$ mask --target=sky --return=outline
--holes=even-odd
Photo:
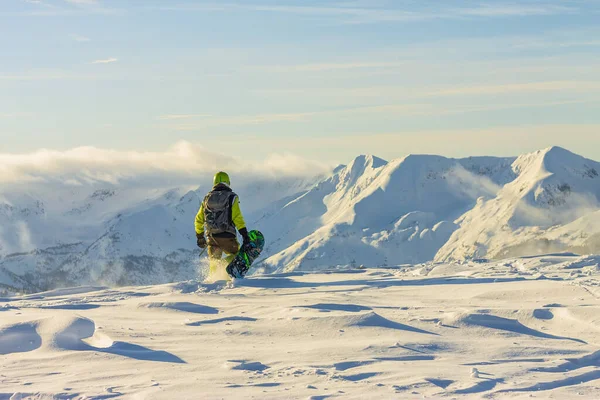
[[[205,1],[173,0],[1,0],[0,13],[0,155],[36,157],[42,149],[64,155],[78,148],[95,148],[127,154],[132,151],[168,154],[181,143],[239,159],[260,162],[275,155],[299,157],[330,163],[348,161],[359,154],[374,154],[389,160],[414,152],[450,156],[488,155],[509,156],[557,145],[600,161],[600,0],[442,1],[393,0],[294,0]]]

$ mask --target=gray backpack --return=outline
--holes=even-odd
[[[223,233],[230,233],[236,236],[236,229],[232,220],[232,209],[233,203],[237,195],[231,191],[215,191],[213,190],[206,196],[203,203],[204,207],[206,231],[208,235],[211,235]]]

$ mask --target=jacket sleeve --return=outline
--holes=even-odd
[[[205,223],[204,216],[204,203],[203,201],[198,212],[195,218],[195,232],[198,234],[202,234],[204,231],[204,221]]]
[[[232,208],[232,219],[234,224],[238,231],[246,227],[246,224],[243,215],[242,215],[239,203],[239,198],[236,196],[233,203]]]

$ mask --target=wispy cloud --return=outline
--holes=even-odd
[[[581,99],[555,101],[551,100],[534,102],[496,102],[489,104],[459,104],[453,105],[429,103],[422,102],[418,103],[388,104],[344,108],[322,111],[270,114],[219,116],[207,116],[199,121],[173,125],[172,128],[179,131],[199,131],[204,129],[225,126],[240,126],[263,125],[277,123],[298,123],[309,122],[322,117],[333,117],[348,118],[364,116],[374,114],[380,114],[395,117],[424,117],[497,111],[515,109],[540,108],[546,108],[589,103],[600,103],[600,99],[593,100]]]
[[[0,113],[0,118],[6,118],[4,119],[13,118],[22,118],[31,117],[33,114],[29,112],[18,112],[14,113]]]
[[[401,104],[392,104],[351,108],[334,111],[324,112],[325,115],[346,115],[369,114],[386,114],[400,116],[441,116],[446,115],[470,113],[516,109],[536,108],[553,107],[567,105],[600,102],[600,98],[597,101],[579,100],[551,101],[553,100],[534,102],[497,102],[486,105],[479,104],[455,105],[443,105],[427,103]]]
[[[531,94],[542,92],[551,92],[567,94],[588,92],[597,93],[600,89],[600,81],[543,81],[539,82],[507,83],[501,83],[490,85],[482,85],[440,86],[436,87],[428,86],[394,86],[390,85],[380,86],[349,88],[311,88],[258,90],[254,93],[270,96],[287,96],[334,97],[348,99],[368,99],[384,97],[391,97],[404,100],[445,97],[502,95],[526,93]]]
[[[125,9],[108,7],[103,6],[99,0],[22,0],[32,5],[26,9],[10,11],[0,11],[0,16],[17,17],[57,17],[95,15],[122,15],[126,13]]]
[[[529,93],[538,92],[561,91],[595,91],[600,90],[600,81],[548,81],[546,82],[536,82],[504,84],[455,87],[435,90],[424,93],[424,96],[451,96],[474,95],[490,95],[514,93]]]
[[[109,59],[104,59],[96,60],[90,63],[93,64],[108,64],[117,62],[119,60],[116,58],[107,58]]]
[[[76,34],[73,34],[69,36],[74,40],[78,42],[87,42],[91,41],[91,39],[85,36]]]
[[[457,9],[456,11],[457,15],[487,17],[509,17],[514,16],[519,17],[549,15],[553,15],[578,12],[578,9],[572,6],[559,5],[553,4],[520,4],[516,3],[510,4],[497,4],[488,3],[467,8]]]
[[[162,115],[156,118],[159,120],[167,121],[172,120],[190,119],[197,118],[211,117],[211,115],[209,114],[169,114],[165,115]]]
[[[321,111],[300,112],[247,115],[219,116],[212,116],[193,123],[177,124],[173,128],[180,131],[196,131],[211,127],[228,126],[239,126],[262,125],[286,122],[308,122],[315,118],[327,116],[342,116],[362,114],[387,113],[394,113],[398,115],[423,115],[428,113],[429,105],[425,104],[392,104],[390,105],[381,105],[358,107],[354,107]]]
[[[516,109],[543,108],[548,108],[555,107],[578,104],[595,103],[599,103],[600,101],[586,100],[566,100],[564,101],[551,101],[529,102],[496,103],[488,105],[472,105],[448,107],[437,107],[432,111],[431,115],[447,115],[473,113],[492,111],[496,111]]]
[[[24,2],[41,8],[47,10],[55,9],[58,7],[57,6],[51,3],[50,3],[46,0],[21,0]]]
[[[575,13],[580,10],[573,5],[569,6],[557,4],[521,4],[517,3],[499,4],[484,3],[466,7],[437,6],[433,8],[419,8],[411,10],[395,7],[368,6],[365,2],[357,3],[330,3],[322,6],[291,4],[284,5],[278,4],[217,3],[191,4],[171,4],[167,6],[153,7],[164,11],[194,11],[217,12],[235,12],[244,11],[268,13],[293,14],[300,16],[334,18],[341,19],[343,23],[358,24],[365,23],[422,21],[432,19],[452,19],[473,17],[486,18],[539,16],[569,13]]]
[[[251,115],[225,116],[208,116],[197,122],[175,125],[174,129],[181,131],[194,131],[210,127],[221,126],[259,125],[281,122],[295,122],[308,121],[308,118],[315,115],[322,114],[317,112],[302,112],[298,113],[261,114]]]
[[[55,71],[49,70],[51,71],[40,70],[42,71],[34,71],[11,75],[0,75],[0,81],[42,81],[65,80],[92,80],[101,78],[97,75],[76,73],[69,71],[63,71],[59,70]]]
[[[76,5],[96,5],[99,3],[98,0],[64,0],[65,2]]]
[[[572,14],[582,12],[579,6],[575,1],[566,5],[559,2],[531,2],[527,4],[522,4],[518,2],[494,2],[482,3],[461,7],[454,7],[450,4],[438,4],[433,7],[417,6],[403,3],[392,6],[388,3],[378,4],[374,2],[325,2],[321,5],[289,4],[281,4],[233,2],[209,2],[205,3],[179,2],[174,1],[157,5],[148,5],[145,1],[138,4],[131,2],[132,8],[163,11],[210,12],[245,12],[295,15],[301,17],[332,19],[339,23],[346,24],[367,24],[391,22],[405,22],[444,19],[486,18],[521,17]],[[71,10],[58,7],[52,11],[28,11],[19,15],[67,15],[79,12],[89,12],[109,14],[124,13],[124,10],[103,7],[98,0],[63,0],[67,5],[75,6],[76,10]],[[38,0],[24,0],[31,3],[46,4]]]
[[[339,70],[363,69],[376,68],[392,68],[401,66],[406,64],[406,62],[399,61],[397,62],[356,62],[334,63],[318,63],[308,64],[286,65],[270,65],[247,67],[250,69],[278,72],[287,72],[291,71],[308,72],[336,71]]]

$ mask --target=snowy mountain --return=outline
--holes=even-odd
[[[495,184],[511,179],[510,159],[496,158],[472,158],[460,160],[449,159],[437,156],[413,155],[388,163],[373,156],[360,156],[347,166],[340,169],[331,177],[287,204],[277,213],[261,223],[267,237],[278,238],[267,246],[266,253],[271,256],[264,262],[267,269],[293,269],[312,270],[338,265],[382,266],[421,262],[433,259],[437,251],[458,227],[453,221],[473,206],[477,197],[491,194],[488,186],[482,183],[484,179]],[[289,221],[298,221],[292,230]]]
[[[494,258],[566,251],[599,252],[600,248],[597,234],[600,229],[597,212],[600,208],[600,163],[589,160],[557,147],[518,157],[512,165],[516,178],[502,187],[494,198],[478,200],[477,204],[457,221],[460,227],[438,253],[435,259],[440,260],[486,257]]]
[[[254,270],[265,273],[296,270],[309,271],[351,266],[390,267],[421,262],[522,256],[559,251],[582,253],[600,253],[600,164],[555,147],[513,158],[477,157],[454,159],[430,155],[411,155],[388,162],[373,156],[359,156],[346,166],[339,166],[328,176],[301,178],[243,177],[234,182],[249,228],[261,230],[267,239],[266,247]],[[162,283],[191,278],[203,274],[193,231],[193,220],[201,200],[210,187],[140,187],[96,182],[92,185],[50,187],[46,185],[5,190],[0,198],[0,284],[15,290],[33,291],[68,285],[85,284],[117,285]]]
[[[201,201],[208,188],[202,187],[186,192],[187,188],[128,188],[121,186],[106,186],[100,189],[95,185],[78,189],[53,187],[46,193],[38,187],[35,194],[46,201],[31,199],[27,202],[6,202],[6,212],[2,215],[8,223],[1,226],[11,228],[0,230],[0,286],[16,291],[37,291],[57,287],[84,284],[118,285],[163,283],[186,279],[201,275],[193,223]],[[307,182],[300,178],[288,178],[268,179],[263,177],[239,184],[237,190],[241,198],[244,209],[249,217],[257,209],[265,210],[264,199],[270,201],[306,190]],[[46,203],[51,206],[38,212],[34,205]],[[11,204],[19,204],[19,208]]]
[[[438,261],[534,255],[558,251],[592,253],[600,251],[600,176],[600,164],[556,147],[513,158],[472,157],[465,159],[451,159],[435,156],[413,155],[387,163],[374,157],[361,156],[307,193],[293,200],[262,225],[269,236],[279,238],[266,249],[268,257],[263,265],[264,271],[294,270],[317,270],[334,266],[390,266],[434,260]],[[299,221],[300,229],[286,229],[277,225],[277,221]]]

